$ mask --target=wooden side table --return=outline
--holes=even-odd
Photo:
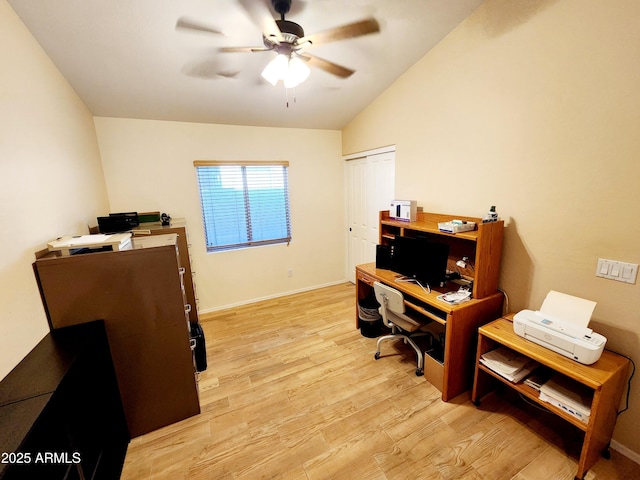
[[[478,405],[482,397],[494,389],[497,381],[501,382],[558,416],[569,422],[584,432],[584,439],[575,479],[583,479],[585,474],[595,463],[601,454],[608,458],[608,450],[625,384],[628,377],[630,362],[627,358],[606,350],[598,361],[592,365],[584,365],[525,339],[514,332],[512,322],[507,318],[500,318],[479,328],[477,355],[471,401]],[[505,346],[536,361],[541,364],[578,382],[593,390],[593,397],[590,416],[587,423],[551,404],[540,399],[538,391],[523,383],[513,383],[493,371],[480,363],[481,355],[501,346]]]

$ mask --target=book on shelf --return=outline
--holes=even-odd
[[[480,362],[491,370],[514,383],[518,383],[530,374],[539,366],[538,362],[505,347],[500,347],[496,349],[485,353],[481,355]]]

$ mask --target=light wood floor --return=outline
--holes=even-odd
[[[565,424],[511,397],[493,394],[484,399],[479,409],[471,404],[467,393],[446,404],[440,400],[440,392],[421,377],[415,377],[415,357],[405,345],[384,345],[381,360],[374,361],[375,339],[363,337],[355,328],[355,287],[349,283],[221,312],[203,317],[209,367],[199,378],[202,414],[130,441],[122,478],[127,479],[298,479],[305,480],[328,479],[510,479],[519,480],[574,479],[578,445]],[[640,467],[613,450],[611,460],[600,459],[586,479],[640,479]]]

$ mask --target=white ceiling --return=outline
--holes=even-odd
[[[259,74],[273,56],[273,52],[221,53],[216,50],[224,46],[262,46],[262,34],[236,0],[60,0],[51,1],[7,0],[49,56],[95,116],[166,120],[227,124],[332,129],[341,129],[356,115],[472,12],[483,0],[295,0],[286,18],[301,25],[308,35],[373,16],[380,24],[380,33],[318,46],[309,53],[357,71],[346,80],[314,68],[308,80],[296,88],[288,93],[281,84],[274,87],[262,80]],[[185,17],[224,31],[225,36],[176,30],[176,20]],[[266,3],[271,7],[270,0],[253,0]]]

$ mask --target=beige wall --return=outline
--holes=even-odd
[[[95,121],[112,211],[165,211],[175,218],[185,217],[190,235],[192,261],[199,300],[199,311],[204,312],[318,286],[344,281],[344,261],[343,174],[340,131],[332,131],[233,126],[103,118],[96,117]],[[292,234],[293,239],[290,245],[278,245],[206,254],[194,160],[234,160],[286,160],[290,162],[289,173]],[[290,268],[294,276],[287,276]]]
[[[61,235],[87,233],[87,224],[108,206],[92,116],[6,2],[0,0],[0,177],[0,230],[2,234],[0,257],[0,378],[4,377],[42,337],[49,330],[31,266],[35,251],[45,248],[47,242]]]
[[[491,204],[507,222],[500,286],[509,294],[510,309],[538,308],[550,288],[598,302],[591,325],[608,338],[608,348],[630,355],[639,363],[640,283],[629,285],[594,277],[598,257],[640,263],[638,211],[640,203],[640,35],[640,1],[560,0],[534,1],[489,0],[343,130],[343,152],[347,154],[389,144],[396,144],[396,197],[416,199],[427,211],[482,216]],[[640,439],[635,430],[640,420],[640,379],[633,380],[630,410],[620,416],[613,438],[635,452],[640,452]]]

